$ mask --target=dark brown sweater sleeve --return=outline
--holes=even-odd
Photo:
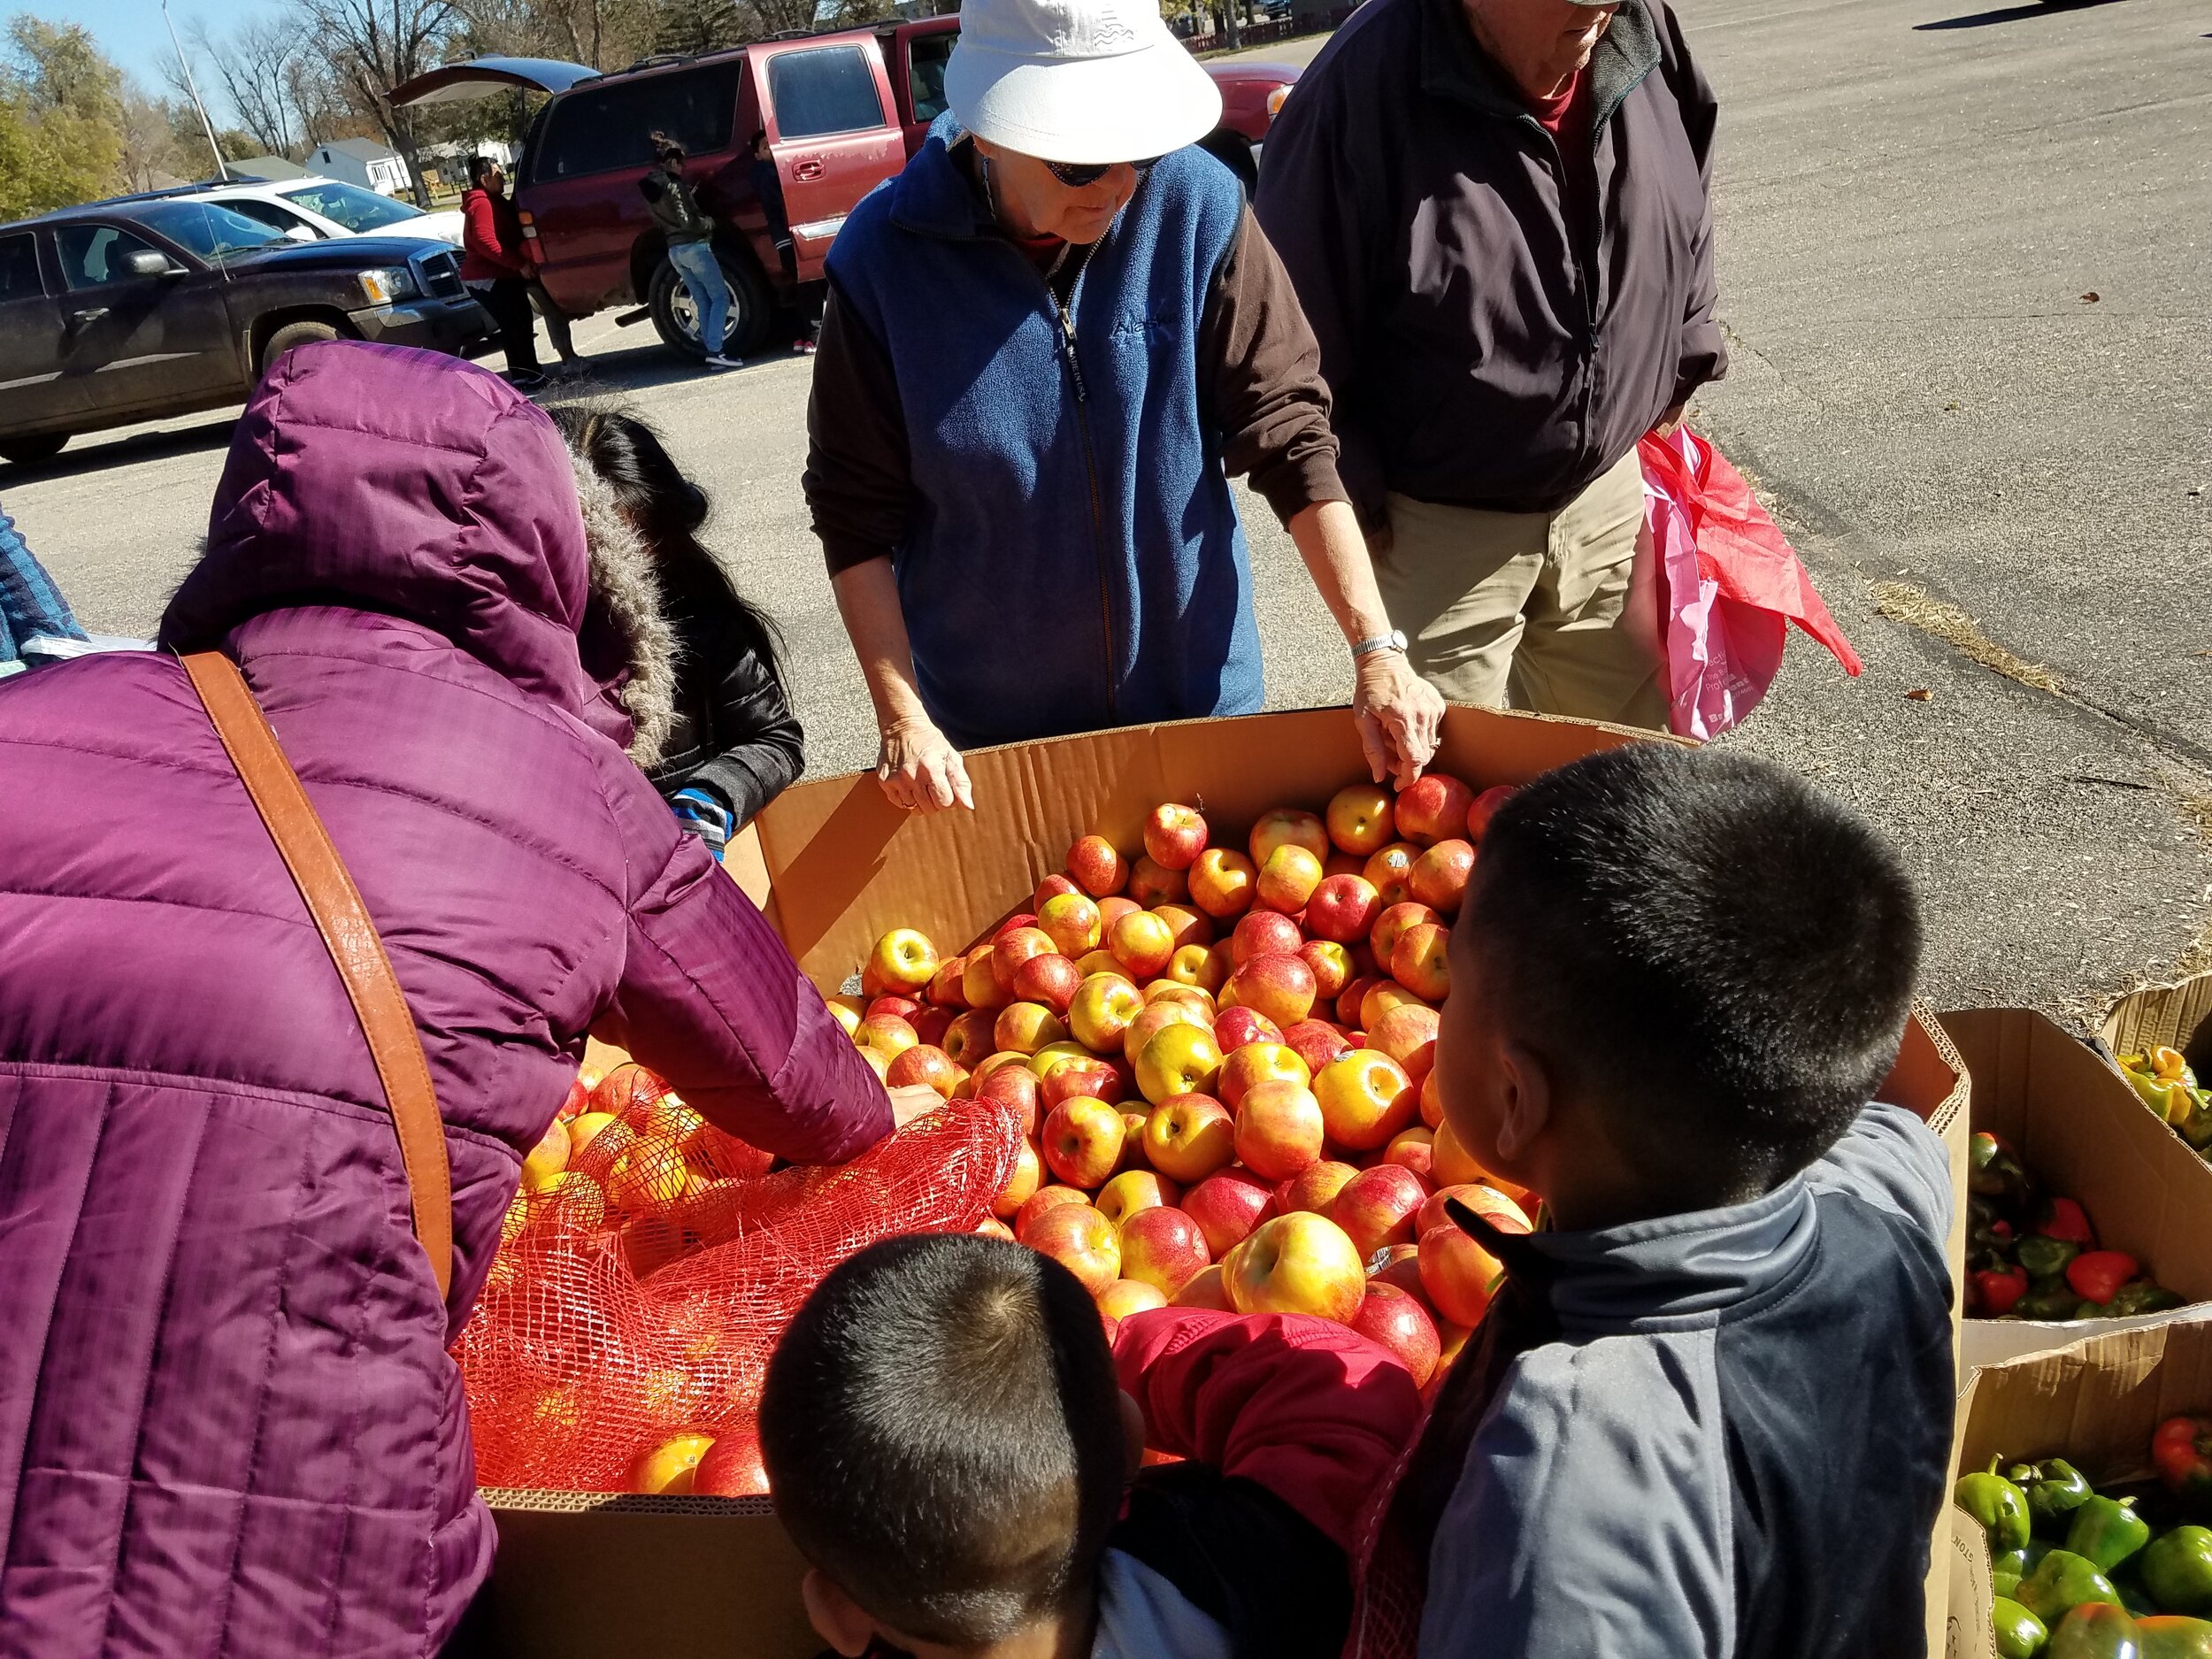
[[[1208,374],[1210,411],[1222,434],[1224,468],[1232,475],[1246,474],[1284,523],[1314,503],[1348,500],[1337,469],[1338,444],[1330,425],[1330,395],[1320,372],[1320,350],[1283,264],[1248,206],[1235,242],[1214,281],[1202,326],[1199,361]]]
[[[819,330],[808,416],[810,449],[802,486],[831,574],[894,553],[905,538],[911,521],[914,494],[907,439],[895,378],[887,354],[864,325],[842,307],[833,286]]]

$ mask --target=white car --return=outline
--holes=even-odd
[[[319,177],[284,180],[242,182],[215,186],[191,193],[191,198],[214,201],[301,242],[368,234],[442,242],[458,247],[463,240],[463,216],[457,208],[426,213],[411,204],[350,183]]]

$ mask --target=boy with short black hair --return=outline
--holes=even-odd
[[[1894,1062],[1909,1011],[1921,939],[1914,890],[1893,850],[1853,815],[1783,770],[1734,750],[1635,745],[1580,760],[1521,789],[1488,826],[1453,944],[1436,1070],[1446,1121],[1485,1168],[1544,1194],[1551,1231],[1507,1237],[1455,1203],[1454,1220],[1504,1263],[1507,1282],[1444,1388],[1389,1511],[1364,1590],[1356,1652],[1383,1655],[1411,1647],[1410,1618],[1387,1609],[1417,1605],[1420,1659],[1609,1655],[1837,1655],[1919,1652],[1930,1531],[1944,1492],[1954,1389],[1946,1256],[1952,1192],[1942,1142],[1908,1110],[1871,1102]]]
[[[918,1235],[880,1242],[837,1267],[807,1301],[771,1360],[759,1417],[764,1457],[780,1518],[811,1566],[803,1592],[814,1627],[839,1655],[901,1650],[927,1659],[1336,1659],[1352,1606],[1348,1552],[1354,1520],[1413,1432],[1419,1406],[1409,1375],[1382,1349],[1329,1321],[1171,1309],[1133,1317],[1110,1354],[1095,1304],[1064,1266],[1022,1246],[971,1235]],[[1146,1445],[1189,1459],[1131,1476]]]

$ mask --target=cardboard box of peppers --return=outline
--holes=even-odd
[[[1954,1501],[1982,1525],[1988,1539],[1995,1594],[1993,1620],[1999,1659],[2212,1659],[2212,1416],[2177,1416],[2159,1425],[2150,1452],[2156,1479],[2099,1491],[2063,1459],[2002,1465],[1962,1477]]]
[[[2100,1248],[2088,1217],[2078,1202],[2045,1191],[2001,1137],[1978,1131],[1970,1141],[1968,1317],[2063,1321],[2157,1313],[2183,1305],[2183,1298],[2146,1276],[2136,1259],[2124,1251]]]

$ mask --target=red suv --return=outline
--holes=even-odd
[[[531,123],[515,173],[514,196],[542,285],[572,318],[623,303],[644,302],[664,342],[697,355],[696,320],[637,185],[652,163],[649,134],[664,130],[686,146],[701,203],[719,224],[716,250],[733,295],[727,349],[747,354],[765,342],[775,308],[821,277],[823,258],[848,212],[866,193],[902,167],[945,106],[941,83],[960,23],[956,16],[779,40],[698,57],[649,60],[612,74],[544,60],[485,58],[431,72],[395,90],[393,104],[447,100],[515,87],[552,93]],[[1208,65],[1224,94],[1224,123],[1202,143],[1252,187],[1261,144],[1298,71],[1280,65]],[[751,179],[753,139],[764,129],[782,192],[793,243],[788,262],[776,247]]]

